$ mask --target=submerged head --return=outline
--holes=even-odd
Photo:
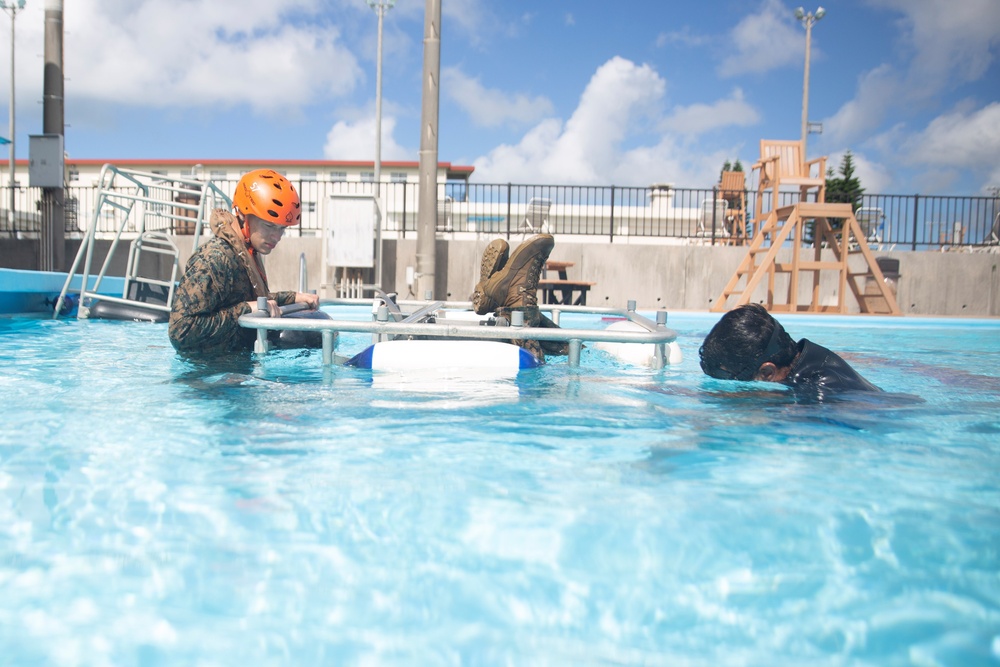
[[[301,216],[301,206],[299,197],[293,185],[286,177],[271,169],[260,169],[249,172],[242,177],[237,186],[233,199],[233,207],[240,225],[244,238],[248,245],[261,254],[267,254],[277,245],[286,229],[299,223]]]
[[[745,381],[758,380],[779,382],[787,376],[791,364],[798,353],[798,345],[762,305],[750,304],[735,309],[725,314],[709,333],[699,351],[702,370],[713,378]]]

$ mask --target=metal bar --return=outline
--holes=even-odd
[[[424,307],[420,309],[403,319],[402,322],[406,323],[417,322],[421,321],[433,312],[439,310],[443,302],[437,301],[428,304]]]
[[[569,340],[569,346],[568,365],[572,367],[579,367],[580,363],[580,357],[582,346],[582,340],[579,338],[574,338]]]
[[[134,305],[152,310],[156,310],[169,313],[171,309],[170,304],[160,304],[144,302],[140,302],[132,299],[116,297],[83,290],[81,293],[81,304],[84,298],[95,298],[102,301],[128,305]]]
[[[645,343],[669,343],[676,340],[676,332],[666,327],[648,332],[618,331],[603,329],[573,329],[530,327],[497,327],[446,323],[414,323],[383,321],[367,321],[324,319],[294,319],[272,318],[256,313],[250,313],[239,317],[239,324],[246,328],[261,330],[273,330],[320,331],[328,329],[340,332],[367,333],[379,336],[402,335],[415,335],[445,338],[468,338],[486,340],[543,340],[569,342],[575,339],[591,342]]]

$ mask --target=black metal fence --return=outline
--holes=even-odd
[[[636,187],[504,184],[450,182],[438,187],[437,229],[442,232],[488,233],[507,237],[540,231],[565,235],[596,237],[612,242],[627,237],[661,239],[665,242],[718,244],[733,243],[739,217],[745,216],[747,233],[752,235],[757,192],[748,190],[744,200],[713,189],[675,188],[671,186]],[[981,196],[871,195],[864,195],[855,213],[871,244],[883,249],[928,250],[952,246],[987,246],[1000,244],[1000,198]],[[303,204],[302,225],[291,233],[316,236],[323,227],[324,216],[333,216],[335,197],[374,194],[374,182],[334,182],[297,180]],[[417,233],[419,191],[417,183],[383,182],[379,189],[386,209],[382,230],[404,237]],[[9,190],[0,190],[0,236],[31,236],[39,233],[42,217],[42,191],[38,188],[16,188],[14,218],[8,215]],[[65,189],[65,226],[67,235],[80,237],[94,219],[98,191],[94,187],[72,186]],[[145,228],[190,234],[173,210],[171,215],[147,216]],[[114,233],[121,211],[101,211],[96,220],[98,233]],[[781,193],[779,207],[797,202],[798,193]],[[237,181],[214,183],[224,192],[232,192]],[[772,206],[770,193],[765,193],[765,211]]]

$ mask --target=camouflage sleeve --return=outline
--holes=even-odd
[[[252,339],[252,335],[246,335],[238,323],[238,318],[252,309],[245,303],[254,297],[245,272],[234,256],[215,245],[207,244],[190,258],[185,274],[175,292],[169,326],[170,340],[176,349],[186,351],[238,350],[247,347],[247,340]]]
[[[274,299],[278,304],[280,306],[288,305],[294,303],[296,292],[292,291],[280,291],[270,293],[270,298]]]

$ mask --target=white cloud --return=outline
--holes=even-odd
[[[596,183],[619,155],[621,144],[633,119],[649,114],[657,106],[665,91],[665,82],[647,65],[640,66],[616,56],[598,68],[581,97],[579,105],[565,125],[556,120],[544,121],[528,133],[517,146],[501,146],[475,162],[477,170],[487,180],[533,179],[538,182]]]
[[[984,74],[993,59],[992,48],[998,41],[997,27],[1000,23],[1000,4],[994,0],[963,0],[959,3],[948,0],[873,0],[876,5],[897,11],[903,16],[899,24],[901,41],[906,50],[914,52],[914,56],[909,62],[909,80],[911,84],[921,82],[922,86],[914,91],[932,97],[940,87],[977,79]]]
[[[375,117],[366,117],[353,121],[339,121],[328,132],[323,152],[325,158],[333,160],[375,160]],[[383,115],[382,124],[381,159],[385,161],[394,160],[415,160],[414,154],[398,144],[393,137],[397,119],[393,117]]]
[[[484,87],[478,79],[467,76],[457,66],[442,70],[442,91],[468,114],[474,125],[485,127],[494,127],[510,123],[522,125],[535,122],[551,113],[553,109],[552,102],[543,96],[531,98],[522,94],[509,95],[501,91]]]
[[[747,16],[734,27],[728,37],[724,37],[732,48],[732,52],[719,64],[718,73],[724,77],[761,73],[798,63],[803,59],[802,47],[791,48],[787,45],[799,45],[803,43],[803,31],[795,21],[789,9],[779,0],[764,0],[759,13]],[[819,56],[819,50],[814,47],[813,56]]]
[[[997,164],[997,157],[1000,153],[1000,102],[995,102],[983,108],[969,112],[957,111],[937,117],[921,132],[910,137],[903,148],[908,159],[926,165],[941,167],[978,168],[991,168]]]
[[[228,107],[242,103],[260,112],[288,114],[324,95],[343,95],[351,91],[362,75],[354,56],[341,45],[339,30],[329,23],[305,21],[323,6],[314,0],[287,0],[276,14],[274,2],[262,0],[244,0],[235,11],[233,5],[210,0],[114,2],[78,1],[65,9],[68,93],[81,99],[152,107]]]
[[[516,145],[502,145],[475,161],[476,179],[488,182],[540,182],[544,183],[646,185],[653,182],[668,181],[687,184],[713,182],[728,150],[694,152],[678,144],[690,142],[691,135],[697,132],[756,119],[756,111],[744,102],[741,91],[736,90],[730,98],[713,104],[675,110],[670,119],[662,118],[661,105],[667,84],[651,67],[615,57],[597,69],[582,96],[578,106],[567,122],[549,118],[535,126]],[[662,135],[655,144],[626,148],[625,144],[643,118],[653,119],[652,125],[669,128],[671,133]]]
[[[905,94],[905,90],[893,69],[886,64],[862,74],[855,98],[847,102],[831,117],[824,120],[824,130],[832,141],[850,143],[878,128],[890,109],[898,103],[900,96]]]
[[[664,127],[674,132],[687,135],[698,135],[717,128],[731,126],[750,126],[760,122],[760,115],[754,107],[745,101],[743,91],[737,87],[729,98],[710,103],[699,103],[676,109],[664,123]]]
[[[962,181],[960,172],[967,169],[976,178],[995,183],[995,156],[1000,148],[1000,114],[997,105],[971,101],[928,122],[921,118],[961,85],[981,79],[993,61],[998,37],[996,26],[1000,24],[1000,4],[992,0],[969,0],[957,3],[946,0],[872,0],[876,6],[898,13],[895,53],[901,60],[880,64],[859,76],[856,95],[824,122],[827,141],[848,145],[859,142],[874,154],[880,154],[887,165],[880,173],[896,172],[903,181],[895,186],[938,193]],[[877,133],[889,117],[895,119],[892,128]],[[912,128],[917,118],[925,128],[915,132]]]

